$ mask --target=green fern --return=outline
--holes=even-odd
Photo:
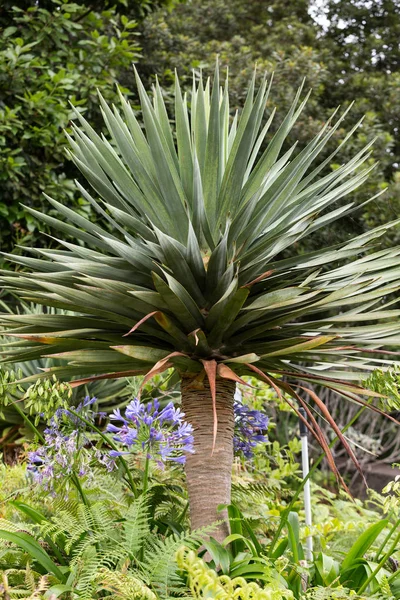
[[[186,586],[179,572],[175,557],[178,550],[183,545],[191,549],[198,548],[206,537],[213,533],[216,527],[214,526],[208,526],[190,533],[174,534],[164,539],[161,539],[154,536],[147,541],[144,558],[141,567],[148,581],[157,591],[161,597],[169,597],[171,593],[182,592]]]
[[[109,550],[99,550],[94,546],[86,546],[84,551],[77,554],[71,564],[71,569],[74,575],[75,588],[78,593],[81,600],[91,600],[96,590],[96,583],[99,572],[103,569],[112,570],[118,560],[119,556],[118,552],[112,548]]]
[[[27,600],[38,600],[43,597],[49,586],[49,580],[48,576],[44,576],[32,570],[28,561],[25,569],[9,569],[0,571],[0,588],[3,593],[2,598],[12,600],[26,599]]]
[[[97,591],[107,591],[111,594],[106,597],[110,600],[157,600],[156,595],[139,579],[130,573],[128,572],[117,572],[106,569],[101,569],[96,576]]]
[[[187,511],[188,500],[186,491],[178,480],[171,483],[167,481],[152,486],[148,491],[149,511],[156,525],[162,530],[162,524],[169,528],[173,522],[175,532],[182,530],[186,525],[189,526]]]
[[[118,473],[114,472],[113,476],[104,472],[104,469],[97,468],[93,467],[92,470],[92,476],[90,480],[85,483],[85,493],[89,500],[96,501],[103,501],[110,504],[110,503],[119,510],[123,510],[129,501],[130,497],[130,488],[122,480],[118,478]]]
[[[161,597],[168,597],[170,593],[185,590],[185,584],[179,575],[175,559],[176,550],[183,544],[193,548],[200,546],[204,536],[211,533],[214,528],[209,527],[191,534],[186,533],[181,535],[174,534],[167,537],[161,537],[157,530],[152,531],[152,520],[149,504],[159,492],[149,490],[148,494],[140,496],[130,504],[123,505],[102,501],[95,502],[89,506],[73,500],[55,500],[52,509],[53,516],[41,526],[41,536],[49,536],[67,555],[71,574],[70,579],[82,600],[93,598],[99,581],[99,573],[114,572],[120,575],[124,566],[126,567],[126,586],[133,585],[132,594],[135,588],[133,577],[144,582],[149,586],[155,589]],[[116,590],[115,597],[124,592]]]
[[[123,539],[122,544],[131,558],[138,555],[139,552],[150,533],[148,504],[145,496],[143,495],[138,498],[129,508],[125,516],[123,527]]]
[[[270,483],[258,482],[248,482],[244,483],[240,482],[236,482],[232,484],[232,498],[234,502],[244,500],[246,503],[254,501],[254,503],[270,502],[274,497],[274,485]]]
[[[17,522],[19,521],[14,522],[6,519],[0,518],[0,530],[3,530],[11,532],[24,532],[33,535],[37,534],[37,526],[31,524],[26,522]]]

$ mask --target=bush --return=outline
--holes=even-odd
[[[69,101],[96,123],[99,116],[97,89],[101,89],[103,96],[111,100],[115,94],[115,86],[120,76],[139,55],[136,23],[112,8],[98,12],[87,12],[87,6],[54,0],[44,8],[36,4],[25,9],[14,7],[0,15],[0,24],[6,25],[0,39],[0,244],[2,251],[9,251],[13,244],[39,237],[35,219],[26,214],[20,203],[47,210],[48,204],[42,195],[43,191],[82,212],[88,213],[91,209],[76,190],[72,180],[79,175],[74,165],[66,160],[64,152],[66,140],[63,130],[73,117]],[[41,245],[49,244],[42,240]]]

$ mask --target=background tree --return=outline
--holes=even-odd
[[[139,41],[136,29],[138,19],[144,18],[149,10],[167,2],[154,2],[143,0],[132,2],[110,3],[106,1],[67,3],[60,0],[18,1],[2,2],[0,9],[0,246],[3,251],[10,250],[14,245],[33,238],[40,239],[41,245],[51,245],[51,241],[40,235],[37,229],[38,223],[26,213],[21,203],[38,208],[43,207],[43,192],[47,191],[72,206],[80,213],[93,214],[89,205],[76,190],[72,180],[80,174],[73,164],[65,160],[65,130],[74,116],[68,102],[72,102],[96,124],[100,124],[96,89],[101,89],[104,96],[110,100],[115,97],[116,85],[131,68],[132,62],[139,59]]]
[[[398,86],[398,70],[396,64],[399,58],[398,35],[399,3],[391,0],[369,3],[358,1],[324,3],[324,14],[319,14],[314,2],[281,3],[270,0],[255,3],[237,0],[227,3],[217,0],[195,1],[177,6],[171,13],[161,10],[154,13],[140,28],[143,44],[141,71],[150,80],[153,73],[157,73],[166,88],[172,81],[174,67],[184,77],[189,77],[191,68],[210,71],[217,53],[223,66],[229,66],[231,99],[234,106],[238,105],[253,64],[257,63],[261,71],[274,72],[275,83],[270,101],[284,114],[296,89],[305,76],[313,92],[303,117],[290,134],[290,142],[299,141],[299,149],[303,147],[309,133],[317,131],[322,124],[320,116],[328,114],[339,105],[345,107],[355,100],[355,106],[351,113],[349,126],[363,116],[365,121],[348,146],[343,158],[348,158],[368,141],[377,138],[374,147],[374,159],[379,161],[367,184],[354,193],[354,197],[360,205],[378,189],[389,188],[385,195],[341,222],[339,228],[333,224],[325,230],[323,239],[318,234],[306,242],[308,248],[347,239],[377,224],[396,218],[400,211],[400,188],[398,170],[399,148],[397,144]],[[371,58],[385,49],[390,72]],[[384,242],[389,246],[399,241],[398,234],[394,229]],[[327,155],[344,133],[340,128],[327,151]],[[328,169],[335,169],[338,165],[333,161]],[[390,32],[386,31],[390,22],[392,27]]]
[[[326,82],[324,105],[342,104],[348,101],[350,95],[357,99],[355,109],[357,115],[367,114],[367,128],[380,139],[379,150],[376,156],[380,163],[374,181],[380,180],[380,185],[390,185],[384,202],[371,204],[364,213],[364,220],[367,226],[382,222],[387,218],[395,218],[400,212],[399,160],[400,152],[398,117],[400,108],[398,91],[400,83],[400,3],[396,0],[377,0],[373,2],[356,0],[342,1],[330,1],[325,6],[327,22],[321,41],[327,48],[325,61],[331,75]]]

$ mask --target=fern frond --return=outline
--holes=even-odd
[[[123,543],[129,556],[135,556],[142,547],[150,532],[149,519],[149,513],[147,501],[145,496],[141,496],[133,502],[124,516],[125,520],[123,526],[123,530],[124,538]]]
[[[117,529],[116,518],[109,507],[101,502],[98,502],[88,507],[77,502],[68,502],[62,504],[61,510],[56,510],[50,522],[45,523],[42,527],[42,535],[48,535],[55,541],[61,539],[65,540],[63,544],[65,550],[69,555],[72,551],[75,556],[85,551],[86,547],[107,538],[112,539],[112,534]]]
[[[86,531],[97,532],[109,531],[109,529],[115,527],[115,514],[111,512],[109,507],[101,502],[96,503],[89,506],[80,505],[79,513],[81,520],[82,526],[84,526]]]
[[[18,600],[24,598],[28,600],[32,599],[37,600],[46,590],[48,586],[47,578],[32,570],[28,562],[25,569],[18,569],[16,568],[0,571],[0,586],[3,591],[3,597],[12,600]]]
[[[26,553],[21,549],[17,547],[10,546],[8,542],[0,540],[0,573],[2,568],[7,569],[11,566],[15,569],[25,569],[26,565],[28,561],[28,557]]]
[[[94,545],[86,548],[84,552],[79,554],[77,558],[72,561],[71,565],[75,573],[76,589],[79,593],[80,600],[92,600],[96,585],[96,581],[99,571],[103,569],[112,570],[117,562],[119,555],[115,550],[105,551],[98,551]]]
[[[178,485],[163,482],[162,484],[158,484],[151,486],[147,493],[151,515],[155,511],[156,507],[163,502],[168,502],[179,503],[183,507],[187,500],[187,494],[185,490]]]
[[[48,577],[49,576],[45,575],[40,577],[39,581],[36,588],[30,596],[29,596],[28,600],[38,600],[43,597],[43,596],[48,589],[49,587],[49,582]]]
[[[173,516],[177,517],[181,511],[177,510],[177,507],[170,501],[165,500],[156,506],[154,514],[154,519],[158,521],[165,518],[169,517],[171,521],[174,520]]]
[[[37,531],[37,527],[31,523],[19,522],[15,522],[0,518],[0,530],[4,530],[10,532],[16,533],[17,532],[23,532],[34,535]]]
[[[129,491],[125,483],[114,476],[104,472],[104,470],[98,469],[92,469],[93,476],[90,482],[86,484],[85,491],[88,497],[92,502],[101,501],[113,504],[118,509],[122,510],[127,507],[129,498]]]
[[[106,597],[110,600],[157,600],[156,595],[139,579],[130,573],[124,573],[103,569],[97,574],[96,580],[97,586],[97,591],[108,591],[112,594]]]
[[[67,533],[68,540],[78,539],[85,531],[81,524],[80,520],[78,516],[81,505],[78,501],[73,500],[57,499],[52,506],[52,516],[50,520],[46,521],[41,524],[41,532],[43,536],[48,536],[55,541],[57,541],[64,538]],[[69,551],[66,547],[67,552]]]
[[[198,548],[204,539],[215,531],[217,525],[212,525],[194,531],[190,533],[175,534],[163,539],[153,537],[146,543],[144,559],[141,566],[146,579],[159,593],[163,597],[167,597],[172,593],[185,591],[186,586],[182,578],[179,574],[175,558],[176,553],[183,544],[191,549]]]
[[[245,500],[243,501],[249,502],[253,501],[257,503],[269,501],[274,497],[274,485],[259,482],[239,483],[232,483],[232,500],[235,502]]]
[[[28,562],[26,566],[25,575],[25,584],[27,588],[27,589],[31,590],[32,594],[35,591],[36,587],[36,583],[34,573],[31,568],[29,562]]]

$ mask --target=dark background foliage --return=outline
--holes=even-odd
[[[248,79],[256,62],[259,72],[275,72],[270,104],[278,107],[277,123],[288,106],[296,90],[306,76],[305,89],[312,88],[312,95],[303,118],[293,130],[291,143],[298,139],[300,148],[320,126],[339,104],[344,110],[354,99],[355,105],[331,144],[336,144],[357,120],[365,114],[363,124],[337,160],[343,162],[371,139],[377,137],[372,160],[380,161],[368,182],[352,196],[360,204],[382,189],[388,187],[386,194],[363,208],[354,216],[324,231],[323,238],[319,233],[311,243],[317,247],[351,236],[375,225],[397,218],[399,213],[400,187],[397,162],[400,154],[398,138],[399,90],[400,79],[398,62],[400,55],[398,30],[400,26],[400,3],[396,0],[369,2],[365,0],[328,0],[322,9],[312,1],[302,0],[294,3],[289,0],[276,1],[210,0],[197,1],[179,5],[170,14],[158,10],[141,25],[142,53],[141,72],[151,80],[152,73],[158,73],[165,86],[172,81],[174,67],[182,77],[190,78],[192,68],[201,68],[211,72],[217,53],[223,66],[229,66],[231,86],[235,91],[234,105],[242,103]],[[387,244],[398,243],[398,235],[394,232]],[[373,6],[370,17],[365,17],[369,5]]]
[[[298,139],[300,148],[339,104],[344,109],[355,99],[355,105],[332,143],[337,143],[348,129],[364,114],[364,122],[337,161],[343,162],[371,139],[376,137],[373,159],[379,162],[368,183],[353,195],[360,204],[383,188],[389,187],[385,195],[365,206],[354,216],[327,230],[309,243],[319,248],[399,216],[400,203],[400,178],[398,171],[400,148],[398,133],[400,66],[400,4],[398,0],[327,0],[322,8],[311,0],[230,0],[196,0],[180,3],[173,0],[109,0],[66,3],[59,0],[6,0],[0,8],[0,242],[2,251],[20,252],[14,244],[29,243],[51,245],[55,242],[41,234],[36,220],[26,215],[20,203],[49,211],[42,192],[71,205],[78,211],[91,211],[74,187],[73,179],[80,176],[63,152],[66,144],[63,130],[73,117],[69,102],[78,107],[96,128],[101,129],[101,117],[97,102],[96,87],[109,102],[115,98],[115,85],[117,81],[135,104],[136,93],[130,64],[134,61],[148,86],[157,73],[169,99],[176,68],[185,88],[190,89],[193,68],[211,72],[218,54],[222,67],[229,67],[233,109],[242,103],[248,79],[256,62],[259,73],[275,71],[270,105],[278,107],[278,122],[305,76],[305,87],[314,89],[306,112],[293,131],[291,142]],[[385,244],[398,243],[395,231]]]
[[[91,210],[75,188],[73,180],[79,172],[66,158],[64,151],[66,144],[64,132],[73,116],[70,103],[77,107],[95,127],[101,128],[101,118],[98,103],[97,88],[109,102],[115,98],[115,86],[118,81],[129,81],[132,62],[138,60],[140,48],[137,30],[138,19],[144,18],[148,11],[161,4],[140,0],[128,4],[121,2],[115,6],[106,1],[67,3],[58,0],[6,2],[0,10],[0,232],[0,244],[3,251],[10,251],[15,244],[33,242],[45,245],[53,243],[39,234],[37,222],[26,214],[21,203],[49,211],[43,192],[70,204],[78,211]]]

